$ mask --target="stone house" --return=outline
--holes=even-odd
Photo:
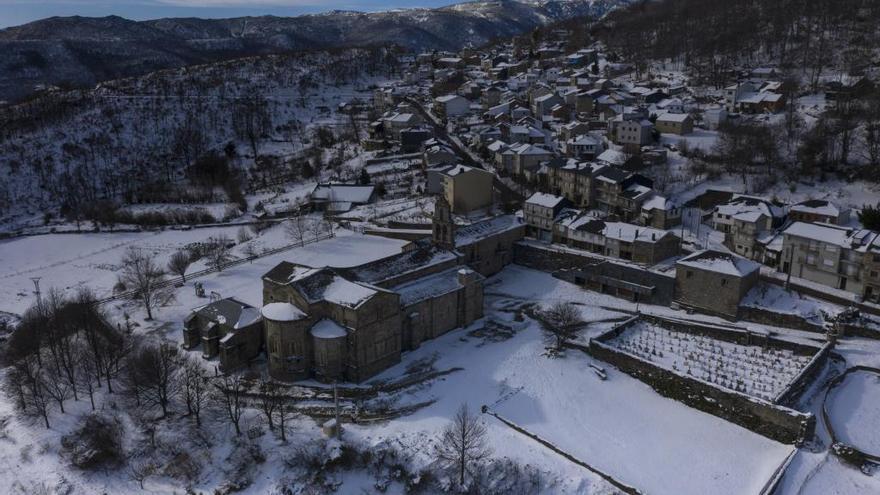
[[[676,269],[675,300],[680,305],[735,320],[738,315],[738,308],[743,297],[757,284],[759,278],[760,264],[730,253],[710,250],[696,252],[677,261],[675,265]]]
[[[712,218],[715,229],[725,233],[724,244],[738,254],[753,259],[761,259],[762,254],[758,240],[767,232],[781,225],[784,219],[784,209],[763,198],[743,195],[734,195],[731,200],[714,208]]]
[[[346,212],[357,206],[371,203],[375,201],[376,195],[374,186],[370,185],[345,184],[337,183],[320,183],[315,186],[310,195],[310,200],[309,204],[313,211],[322,211],[328,214],[332,214]]]
[[[637,120],[628,120],[614,121],[612,136],[616,144],[622,145],[628,149],[637,150],[646,145],[650,144],[653,140],[652,132],[654,127],[652,123],[646,119],[639,119]]]
[[[625,221],[633,221],[640,215],[642,203],[650,197],[652,193],[653,181],[639,174],[631,173],[617,167],[608,166],[600,170],[595,177],[595,205],[600,211],[616,216]]]
[[[228,298],[215,301],[193,310],[184,320],[183,339],[183,346],[187,351],[201,346],[203,359],[219,357],[220,369],[225,372],[246,365],[262,351],[262,323],[259,310],[234,298]]]
[[[863,287],[862,296],[863,300],[869,302],[876,304],[880,304],[880,237],[867,247],[862,258],[862,266],[863,264],[862,277]]]
[[[680,239],[672,233],[663,230],[620,222],[607,222],[587,214],[579,213],[560,221],[556,231],[558,241],[572,247],[607,256],[649,265],[653,265],[679,254]]]
[[[548,93],[534,98],[531,107],[532,114],[537,117],[549,114],[552,107],[565,103],[562,97],[555,93]]]
[[[681,224],[682,218],[682,209],[672,201],[661,195],[654,193],[641,204],[641,214],[639,218],[639,223],[643,225],[665,230]]]
[[[600,139],[590,134],[583,134],[565,141],[565,152],[566,156],[573,158],[589,160],[594,158],[604,150]]]
[[[522,144],[509,149],[512,153],[511,160],[511,167],[510,172],[516,175],[523,175],[527,169],[534,169],[542,162],[552,159],[554,156],[553,152],[539,146],[528,144]]]
[[[526,226],[520,218],[515,215],[502,215],[483,221],[464,226],[457,227],[455,235],[455,250],[462,255],[463,261],[472,269],[486,277],[496,274],[513,262],[513,256],[514,244],[525,237]]]
[[[676,134],[681,135],[693,133],[693,119],[689,114],[671,113],[665,113],[656,118],[655,125],[659,132],[664,133]]]
[[[430,140],[425,142],[425,148],[422,154],[423,166],[427,168],[442,164],[448,164],[458,162],[458,155],[446,144],[437,140]]]
[[[582,162],[572,159],[565,160],[561,159],[549,160],[544,171],[546,175],[545,184],[549,193],[566,198],[572,205],[582,208],[593,207],[594,189],[593,179],[605,166],[590,162]]]
[[[789,220],[810,223],[827,223],[837,225],[843,225],[849,222],[850,214],[850,210],[839,207],[830,201],[824,200],[811,199],[796,204],[790,207],[788,215]]]
[[[440,189],[438,193],[443,195],[452,208],[453,212],[457,214],[466,214],[479,209],[487,208],[492,205],[494,173],[463,165],[455,165],[433,169],[439,177]],[[430,176],[427,183],[432,184]]]

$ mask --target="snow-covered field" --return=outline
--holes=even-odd
[[[390,438],[429,451],[432,440],[431,433],[442,427],[461,402],[474,409],[486,404],[503,416],[601,470],[650,494],[724,494],[757,493],[792,448],[666,398],[639,381],[611,368],[607,382],[599,380],[589,367],[591,359],[578,351],[568,351],[564,358],[546,358],[540,325],[527,319],[512,338],[497,342],[455,331],[431,342],[406,355],[404,363],[382,374],[386,379],[400,374],[407,361],[437,355],[436,369],[463,368],[415,394],[410,400],[437,399],[433,405],[379,428],[349,427],[349,432],[370,443]],[[491,441],[496,453],[558,473],[564,481],[550,492],[583,493],[606,493],[594,476],[496,421],[489,421]],[[585,302],[587,293],[550,275],[514,266],[509,267],[492,281],[492,293],[513,294],[536,291],[542,295],[533,300],[542,303],[557,300]],[[518,327],[510,312],[523,300],[498,294],[489,300],[493,310],[488,317]],[[583,317],[594,322],[621,314],[583,306]]]
[[[0,242],[0,310],[19,314],[35,302],[31,277],[40,277],[40,287],[44,293],[54,287],[72,295],[79,287],[89,287],[100,297],[111,295],[125,250],[131,246],[154,253],[157,264],[164,267],[169,257],[177,250],[191,243],[206,241],[210,237],[223,235],[235,240],[240,227],[217,227],[217,228],[131,233],[55,234],[25,237]],[[260,276],[282,260],[309,264],[318,263],[337,266],[351,266],[399,252],[403,241],[360,235],[340,228],[336,238],[284,252],[227,270],[204,281],[205,288],[230,296],[237,292],[236,277],[240,276],[259,285]],[[286,236],[282,225],[276,225],[234,248],[232,254],[241,257],[246,244],[253,244],[257,252],[294,243]],[[204,260],[193,264],[188,271],[193,272],[206,268]],[[357,236],[357,241],[350,239],[351,234]],[[257,300],[262,292],[256,290]]]
[[[880,430],[877,423],[880,412],[880,375],[873,373],[860,371],[849,374],[828,397],[828,412],[830,421],[838,439],[842,442],[870,454],[876,455],[880,454]]]
[[[437,435],[463,402],[476,411],[482,404],[605,473],[651,494],[756,494],[793,449],[659,395],[644,383],[571,349],[561,358],[547,357],[540,324],[520,315],[527,305],[568,301],[576,303],[587,326],[579,337],[582,341],[605,330],[636,308],[633,303],[585,290],[546,274],[513,265],[486,282],[487,316],[469,328],[455,330],[403,356],[403,361],[376,378],[390,381],[407,375],[411,366],[428,361],[435,370],[462,369],[383,398],[396,409],[429,401],[425,408],[388,422],[345,426],[344,440],[365,449],[392,444],[411,453],[411,469],[431,466]],[[181,246],[218,233],[201,230],[130,234],[77,234],[21,238],[0,244],[0,257],[6,270],[0,280],[0,290],[4,294],[2,310],[19,311],[32,302],[30,276],[44,276],[41,286],[75,287],[83,284],[107,291],[115,281],[114,266],[127,245],[137,244],[165,257]],[[29,493],[36,484],[86,487],[81,493],[127,493],[141,491],[125,473],[84,474],[71,468],[59,454],[58,440],[88,408],[82,400],[69,408],[76,414],[53,414],[53,430],[45,431],[38,425],[25,425],[14,419],[5,425],[8,446],[0,456],[0,471],[15,476],[0,476],[0,493]],[[205,289],[255,305],[262,303],[261,275],[283,260],[314,266],[352,266],[397,253],[405,242],[364,235],[341,229],[335,238],[276,254],[199,278]],[[490,417],[484,415],[495,459],[507,458],[540,471],[544,482],[542,493],[612,494],[607,482]],[[829,458],[801,450],[795,458],[783,493],[821,493],[862,494],[858,489],[876,487],[877,481]],[[244,493],[272,493],[290,472],[283,459],[293,452],[292,446],[315,441],[321,436],[315,421],[299,416],[292,427],[292,444],[282,444],[268,432],[250,441],[261,447],[267,460],[252,468],[252,483]],[[159,309],[154,320],[145,323],[141,309],[133,302],[117,301],[106,306],[113,319],[129,314],[140,332],[180,343],[183,317],[207,300],[196,297],[189,280],[170,305]],[[221,418],[211,423],[210,451],[194,489],[212,491],[229,475],[231,459],[241,454]],[[880,360],[880,342],[854,339],[844,340],[838,350],[852,363],[877,365]],[[375,490],[371,477],[361,471],[343,471],[334,476],[340,494]],[[184,438],[186,421],[180,417],[163,422],[164,441],[204,449]],[[268,247],[289,243],[282,226],[274,226],[252,240]],[[144,491],[167,494],[180,486],[172,479],[155,475],[147,481]],[[664,307],[641,305],[644,313],[682,317],[680,313]],[[601,382],[591,370],[591,362],[606,368],[609,380]],[[12,406],[7,397],[0,401],[0,419],[8,417]],[[247,414],[247,425],[261,426],[258,412]],[[793,330],[790,338],[816,338]],[[400,484],[391,484],[389,493],[402,493]],[[709,316],[689,315],[708,322],[720,322]],[[143,435],[133,433],[130,442],[143,441]],[[218,232],[235,237],[233,227]],[[841,487],[841,491],[821,491],[828,486]],[[240,256],[241,244],[233,252]]]

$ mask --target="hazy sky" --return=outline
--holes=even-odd
[[[84,16],[96,16],[117,15],[136,20],[151,19],[163,17],[206,17],[215,18],[270,14],[282,16],[290,16],[336,9],[372,11],[411,7],[433,7],[457,3],[464,0],[0,0],[0,28],[22,24],[46,17],[79,15]]]

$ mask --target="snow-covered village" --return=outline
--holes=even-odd
[[[403,494],[880,495],[880,5],[870,0],[512,0],[324,3],[307,9],[296,2],[120,2],[81,1],[0,8],[0,494]]]

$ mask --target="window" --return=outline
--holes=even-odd
[[[693,275],[693,272],[691,270],[687,270],[686,273],[686,278],[691,279]]]
[[[721,287],[726,286],[727,280],[722,278],[721,281]]]

